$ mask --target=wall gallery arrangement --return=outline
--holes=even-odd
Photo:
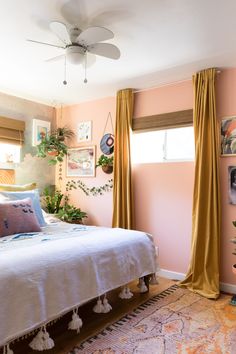
[[[95,146],[91,146],[87,147],[81,147],[68,149],[67,156],[67,162],[66,167],[67,173],[67,177],[95,177],[95,167],[96,151]]]
[[[236,118],[234,115],[233,117],[229,117],[221,121],[221,155],[225,156],[230,155],[235,155],[236,153]]]
[[[229,203],[235,205],[236,203],[236,166],[229,166],[228,169],[228,187]]]
[[[77,139],[79,143],[81,142],[85,142],[93,140],[92,139],[92,121],[85,121],[78,123],[77,135]]]
[[[35,119],[33,119],[33,130],[32,145],[35,146],[41,143],[42,138],[43,138],[49,134],[51,126],[51,123],[47,121]]]

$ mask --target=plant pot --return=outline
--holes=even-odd
[[[68,221],[68,220],[65,222],[72,224],[83,224],[82,219],[78,219],[76,220],[72,220]]]
[[[47,154],[50,156],[57,156],[58,155],[58,151],[56,150],[48,150]]]
[[[236,276],[236,264],[235,264],[233,265],[232,266],[232,271]]]
[[[113,166],[111,165],[106,165],[102,166],[102,169],[104,173],[111,174],[113,171]]]

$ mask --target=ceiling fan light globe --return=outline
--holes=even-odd
[[[73,64],[79,65],[77,64],[82,64],[84,60],[84,56],[85,54],[84,49],[78,46],[71,46],[66,49],[66,57],[68,61],[69,62]]]

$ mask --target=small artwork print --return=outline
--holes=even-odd
[[[77,135],[78,142],[82,142],[91,141],[92,137],[91,135],[92,133],[92,121],[83,121],[78,124],[78,128]]]
[[[229,196],[229,203],[232,204],[236,204],[236,166],[229,166],[228,169],[228,178]]]
[[[34,146],[39,145],[43,138],[44,138],[47,136],[50,130],[51,124],[50,122],[41,120],[33,119],[33,138],[32,145]]]
[[[221,121],[221,154],[224,156],[231,155],[235,155],[236,153],[236,117],[230,117]]]
[[[88,147],[74,148],[68,149],[67,156],[67,176],[70,177],[94,177],[95,175],[95,146],[91,146],[93,147]]]

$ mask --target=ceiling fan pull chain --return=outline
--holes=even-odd
[[[66,56],[65,54],[64,68],[64,79],[63,84],[66,85],[67,85],[66,76]]]
[[[88,82],[87,77],[87,51],[85,54],[85,74],[84,83],[87,83]]]

